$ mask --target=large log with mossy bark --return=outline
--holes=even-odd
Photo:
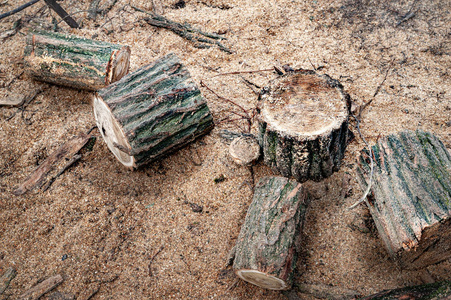
[[[249,208],[234,249],[233,267],[237,276],[246,281],[261,287],[274,290],[285,290],[291,287],[298,253],[300,245],[301,234],[308,198],[305,187],[296,181],[281,177],[265,177],[260,180],[255,187],[253,200]]]
[[[423,268],[451,257],[451,156],[441,141],[435,135],[418,130],[402,132],[382,138],[372,148],[374,164],[373,182],[366,202],[379,233],[390,255],[405,269],[414,269]],[[362,188],[366,190],[370,181],[371,169],[371,162],[368,150],[363,150],[358,162],[358,179]]]
[[[104,87],[118,80],[128,73],[129,67],[130,48],[125,46],[58,33],[47,31],[31,31],[26,38],[26,47],[24,52],[24,56],[28,72],[34,79],[54,84],[95,91]]]
[[[274,80],[269,87],[263,90],[258,107],[259,139],[263,149],[264,162],[275,171],[286,177],[293,177],[300,182],[311,180],[318,181],[329,176],[340,168],[348,140],[348,108],[349,96],[345,93],[341,84],[327,75],[321,75],[309,70],[299,70],[288,72]]]
[[[211,130],[214,126],[213,119],[206,102],[187,70],[175,54],[170,54],[131,73],[95,94],[93,101],[94,112],[98,127],[109,148],[120,162],[125,166],[135,168],[144,165],[180,148]]]
[[[359,299],[361,300],[399,300],[403,299],[408,300],[419,300],[423,299],[434,300],[451,300],[451,281],[443,281],[434,283],[415,286],[411,286],[392,290],[388,290],[372,295]]]

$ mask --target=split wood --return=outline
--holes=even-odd
[[[150,18],[143,18],[148,24],[156,27],[168,29],[180,36],[184,38],[193,42],[195,47],[200,48],[209,48],[213,45],[219,46],[219,49],[231,55],[233,52],[218,41],[227,39],[214,33],[207,33],[197,29],[193,28],[188,24],[181,24],[170,20],[158,14],[146,11],[134,6],[130,6],[135,10],[146,14],[150,16]]]
[[[24,293],[20,296],[19,297],[20,300],[36,300],[59,285],[63,282],[63,280],[62,276],[58,274],[45,280],[31,288]]]
[[[79,159],[76,155],[80,152],[83,147],[94,137],[88,134],[83,134],[71,140],[62,145],[58,150],[54,152],[40,165],[32,172],[18,188],[13,191],[13,194],[17,196],[25,194],[28,191],[34,188],[43,186],[47,175],[55,169],[57,163],[65,159],[70,159],[69,163],[55,176],[45,185],[45,191],[51,185],[53,181]]]

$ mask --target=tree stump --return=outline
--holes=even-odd
[[[256,184],[253,200],[249,208],[235,246],[235,254],[233,265],[235,272],[241,279],[266,289],[279,290],[289,289],[291,286],[299,248],[302,228],[306,208],[307,196],[306,189],[298,182],[282,177],[267,177],[262,179]]]
[[[398,300],[402,299],[411,300],[419,299],[438,300],[442,300],[451,299],[451,281],[443,281],[429,284],[414,286],[385,291],[366,297],[360,299],[363,300]]]
[[[129,67],[130,48],[129,47],[52,32],[45,31],[29,32],[25,43],[27,43],[24,54],[25,61],[28,68],[28,72],[34,79],[54,84],[95,91],[104,87],[118,80],[128,73]]]
[[[432,134],[417,130],[416,132],[408,131],[382,138],[372,148],[374,160],[374,169],[373,182],[367,203],[371,214],[380,235],[390,255],[405,269],[416,269],[425,267],[451,257],[451,156],[439,139]],[[366,189],[369,181],[370,167],[368,151],[364,150],[359,160],[359,166],[357,170],[358,179],[362,188]]]
[[[93,100],[94,113],[98,127],[109,148],[120,162],[125,166],[135,168],[153,161],[170,152],[177,150],[198,137],[207,133],[214,127],[213,120],[206,102],[186,69],[175,54],[170,54],[149,65],[143,67],[105,88],[98,91]]]
[[[348,106],[349,96],[344,92],[341,84],[327,75],[321,75],[309,70],[298,70],[289,72],[275,79],[268,88],[263,91],[258,108],[259,134],[259,139],[263,149],[264,161],[271,168],[286,177],[293,177],[300,182],[311,180],[318,181],[329,176],[340,168],[341,162],[347,145],[348,125]]]

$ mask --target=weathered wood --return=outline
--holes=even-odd
[[[234,139],[231,143],[229,147],[229,153],[232,158],[236,163],[240,165],[247,166],[251,165],[257,161],[260,156],[261,150],[260,146],[256,138],[252,136],[244,136],[244,135]]]
[[[372,149],[374,157],[374,171],[373,182],[367,203],[379,233],[389,253],[403,268],[410,269],[422,268],[451,257],[451,155],[437,137],[429,133],[418,130],[414,131],[406,131],[380,139]],[[358,179],[362,188],[366,189],[368,184],[370,171],[368,151],[364,150],[359,160],[359,166],[357,170]]]
[[[64,162],[71,159],[83,150],[85,146],[95,142],[95,137],[83,134],[72,139],[64,144],[54,152],[42,163],[20,184],[18,188],[13,191],[13,194],[17,196],[21,195],[34,188],[43,186],[46,182],[47,175],[54,170],[59,162]],[[52,177],[47,183],[48,186],[53,183],[57,176],[61,175],[62,173],[67,167],[65,166],[57,175],[56,177]]]
[[[387,290],[379,293],[362,298],[359,300],[399,300],[403,299],[410,300],[418,300],[422,299],[435,300],[451,300],[451,281],[442,281],[444,282],[439,282],[428,284],[408,287],[391,290]]]
[[[12,267],[8,267],[5,272],[1,275],[0,280],[0,295],[4,293],[4,292],[8,287],[10,283],[15,277],[17,273],[16,269]]]
[[[307,202],[307,194],[301,183],[282,177],[264,177],[256,184],[253,200],[249,208],[235,246],[235,254],[233,265],[236,274],[244,280],[267,289],[280,290],[289,289],[292,284],[294,270],[300,245],[300,239]]]
[[[340,168],[341,162],[347,145],[348,131],[348,108],[349,96],[344,92],[341,84],[327,75],[321,75],[309,70],[298,70],[288,72],[274,80],[268,89],[263,90],[258,109],[259,133],[259,141],[263,148],[264,162],[275,171],[286,177],[293,177],[300,182],[311,180],[318,181],[329,176]]]
[[[57,33],[45,31],[35,31],[28,34],[26,41],[27,44],[25,49],[24,58],[30,75],[37,80],[48,82],[54,84],[89,90],[98,90],[118,80],[128,73],[129,67],[130,47],[124,46]]]
[[[206,102],[186,69],[175,54],[170,54],[153,63],[143,67],[98,92],[93,99],[94,112],[98,127],[109,148],[120,162],[127,167],[138,167],[151,162],[165,155],[182,147],[213,128],[213,120]]]
[[[58,275],[53,276],[45,280],[31,288],[21,295],[19,297],[20,300],[36,300],[59,285],[63,282],[63,280],[62,276],[58,274]]]

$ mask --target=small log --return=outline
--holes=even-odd
[[[21,295],[19,297],[20,300],[36,300],[48,292],[52,290],[63,282],[63,280],[62,276],[58,274],[58,275],[53,276],[45,280],[31,288]]]
[[[128,73],[129,67],[130,47],[113,44],[107,42],[97,41],[53,32],[43,31],[35,31],[28,34],[26,41],[26,46],[24,56],[29,73],[34,79],[55,84],[94,91],[102,88],[118,80]]]
[[[213,120],[206,102],[186,69],[175,54],[170,54],[153,63],[143,67],[98,92],[93,99],[94,114],[97,121],[97,125],[106,143],[115,156],[124,166],[136,168],[151,162],[170,152],[177,150],[198,137],[207,133],[214,127]]]
[[[233,267],[237,276],[244,280],[261,287],[274,290],[285,290],[291,287],[293,279],[293,273],[296,263],[300,242],[300,237],[306,208],[307,196],[306,189],[298,182],[282,177],[264,177],[256,184],[253,200],[249,208],[235,246],[235,255],[233,263]]]
[[[259,133],[259,139],[263,149],[264,161],[271,168],[286,177],[293,177],[300,182],[311,180],[318,181],[329,176],[340,168],[341,162],[347,145],[348,129],[348,108],[349,96],[344,92],[341,84],[327,75],[321,75],[309,70],[298,70],[288,72],[274,80],[268,89],[263,90],[258,109]]]
[[[367,205],[380,235],[390,255],[405,269],[418,269],[434,264],[451,257],[451,155],[439,139],[430,133],[418,131],[406,131],[380,139],[376,145],[372,147],[374,164],[373,183],[368,198]],[[359,183],[363,189],[367,188],[370,171],[368,151],[364,150],[359,160],[359,166],[357,170]]]
[[[451,300],[451,281],[442,281],[444,282],[439,282],[428,284],[408,287],[391,290],[387,290],[379,293],[362,298],[359,300],[399,300],[403,299],[408,300],[422,299],[435,300]]]

